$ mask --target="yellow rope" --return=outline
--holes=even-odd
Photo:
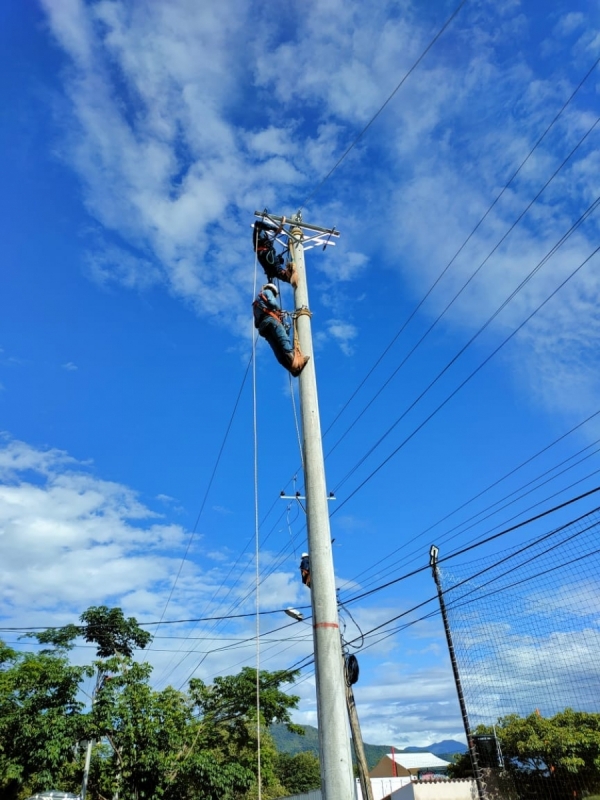
[[[301,308],[293,312],[294,342],[294,347],[295,351],[299,353],[301,352],[298,333],[297,324],[297,318],[304,315],[307,316],[312,317],[312,312],[307,308]]]

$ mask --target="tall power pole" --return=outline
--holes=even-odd
[[[317,706],[322,792],[323,800],[354,800],[355,793],[350,744],[347,726],[345,684],[336,592],[320,421],[310,315],[306,314],[297,317],[296,323],[302,352],[311,357],[299,378],[308,538],[310,563]],[[289,232],[290,252],[296,266],[298,284],[295,290],[295,309],[310,309],[309,304],[303,244],[304,230],[329,234],[334,231],[303,223],[298,215],[291,220]],[[269,215],[270,219],[283,224],[284,218]]]

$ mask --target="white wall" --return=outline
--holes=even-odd
[[[371,783],[373,796],[373,800],[382,800],[393,792],[406,784],[410,783],[411,779],[408,777],[384,778],[371,778]],[[304,794],[287,797],[285,800],[322,800],[321,791],[322,790],[318,789]],[[360,782],[357,778],[355,784],[355,796],[356,800],[363,800]]]
[[[393,792],[391,800],[478,800],[477,788],[474,780],[445,780],[441,781],[423,781],[413,782]]]

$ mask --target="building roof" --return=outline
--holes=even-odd
[[[441,768],[449,766],[450,762],[441,759],[433,754],[428,752],[410,753],[395,753],[388,754],[389,758],[406,769],[416,769]]]

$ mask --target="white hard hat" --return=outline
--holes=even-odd
[[[269,290],[271,291],[277,296],[279,293],[277,286],[271,283],[268,283],[263,286],[263,290]]]
[[[302,553],[301,556],[302,558],[309,557],[309,554],[307,553]]]

